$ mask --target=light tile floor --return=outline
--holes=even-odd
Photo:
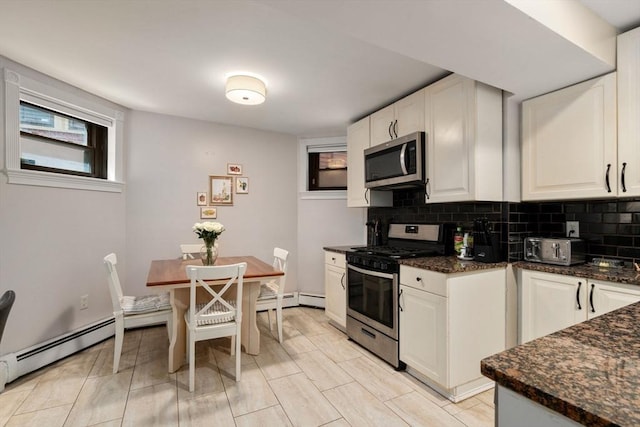
[[[299,426],[494,426],[493,390],[455,404],[447,400],[404,372],[398,372],[351,341],[329,324],[323,310],[301,307],[284,309],[284,343],[280,345],[268,329],[265,313],[260,313],[261,351],[259,356],[242,355],[242,378],[239,383],[233,379],[234,361],[229,354],[229,339],[197,343],[196,392],[188,393],[188,366],[173,374],[167,374],[167,356],[168,342],[164,326],[126,331],[119,374],[112,375],[113,338],[10,383],[0,397],[0,426]]]

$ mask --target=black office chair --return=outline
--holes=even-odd
[[[9,290],[4,293],[0,299],[0,342],[2,337],[9,314],[10,311],[15,300],[15,293],[13,290]]]

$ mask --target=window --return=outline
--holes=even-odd
[[[314,152],[310,146],[308,156],[309,174],[308,191],[329,190],[347,190],[347,152],[345,151]]]
[[[76,118],[35,105],[21,100],[20,105],[20,125],[21,147],[20,159],[21,169],[28,169],[106,179],[107,163],[106,151],[108,131],[106,127],[84,120]]]
[[[123,192],[123,147],[124,113],[108,102],[64,84],[49,84],[47,76],[38,76],[34,79],[4,67],[4,125],[5,151],[3,172],[7,177],[7,184],[27,185],[111,192]]]

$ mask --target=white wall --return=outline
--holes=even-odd
[[[16,301],[9,317],[0,348],[0,354],[22,349],[112,315],[112,310],[102,258],[110,251],[123,252],[125,247],[125,194],[8,184],[6,175],[0,175],[0,294],[9,289],[16,291]],[[89,102],[116,109],[120,107],[0,57],[0,67],[7,67],[23,76],[45,83]],[[4,126],[0,130],[0,160],[4,168],[5,131]],[[80,295],[89,294],[89,309],[80,311]],[[0,107],[0,120],[4,121],[4,83],[3,79]]]
[[[179,243],[201,243],[191,228],[195,222],[200,222],[199,208],[196,204],[196,192],[208,192],[208,175],[226,175],[227,163],[242,164],[244,176],[249,177],[249,194],[233,195],[233,206],[218,206],[217,220],[227,228],[219,239],[221,256],[250,255],[271,263],[274,245],[290,250],[287,290],[295,290],[297,282],[297,216],[296,183],[297,139],[290,135],[255,130],[169,116],[140,112],[131,112],[127,134],[126,231],[127,256],[126,286],[130,293],[141,294],[149,291],[144,287],[151,259],[173,258],[180,256]]]
[[[366,208],[347,208],[346,199],[328,200],[318,200],[300,199],[298,205],[298,246],[300,257],[298,265],[299,277],[299,292],[324,295],[324,246],[361,245],[365,243]]]

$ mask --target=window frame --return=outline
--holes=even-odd
[[[88,190],[112,192],[122,192],[124,187],[123,178],[123,152],[122,147],[124,123],[124,112],[98,103],[88,99],[89,95],[78,94],[78,90],[69,86],[67,90],[60,88],[60,84],[53,85],[34,80],[4,67],[5,150],[5,163],[3,171],[9,184],[29,185]],[[26,169],[21,168],[20,100],[76,118],[107,127],[107,136],[106,153],[107,163],[106,179],[80,175],[75,175],[53,171]]]
[[[308,191],[309,173],[309,164],[308,157],[309,147],[322,147],[328,151],[339,151],[338,148],[344,148],[345,152],[347,149],[346,135],[340,137],[316,138],[307,138],[299,139],[298,168],[298,179],[299,197],[302,199],[337,199],[347,199],[347,190],[316,190]]]
[[[36,170],[46,172],[74,175],[103,179],[107,179],[107,160],[108,128],[88,120],[82,119],[41,106],[32,103],[24,100],[20,100],[20,106],[25,105],[39,109],[55,115],[64,117],[70,120],[81,122],[86,126],[87,136],[87,145],[82,145],[72,142],[57,139],[20,130],[20,137],[31,139],[54,145],[76,149],[81,149],[89,154],[91,158],[91,166],[92,172],[86,172],[32,164],[22,161],[22,150],[21,153],[21,169]]]

